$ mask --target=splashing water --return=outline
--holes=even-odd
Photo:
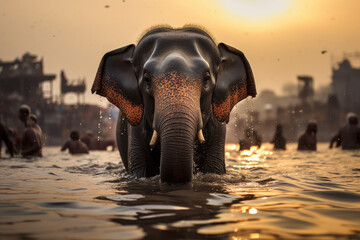
[[[251,106],[253,106],[249,104],[251,104],[251,100],[250,102],[249,98],[247,98],[245,99],[246,107],[245,105],[246,117],[245,122],[246,128],[250,128],[250,127],[252,124],[252,117],[250,113],[251,109]]]
[[[110,105],[109,109],[109,113],[108,120],[111,121],[112,119],[112,115],[113,105]],[[110,131],[112,128],[110,124],[108,128]]]
[[[99,112],[99,119],[98,126],[97,137],[97,141],[100,141],[101,127],[101,122],[103,117],[102,114],[102,107],[101,102],[102,104],[102,99],[100,95],[100,99]]]

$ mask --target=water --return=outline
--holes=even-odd
[[[191,186],[175,187],[160,186],[158,176],[148,179],[134,179],[125,173],[119,158],[118,152],[92,152],[88,155],[74,156],[62,153],[56,147],[45,147],[44,158],[32,160],[20,159],[0,159],[0,239],[230,239],[234,240],[255,239],[360,239],[360,151],[342,151],[338,149],[329,150],[326,144],[318,144],[318,152],[298,152],[295,145],[290,144],[287,151],[271,151],[271,145],[266,145],[256,152],[248,151],[241,154],[233,150],[234,146],[230,144],[227,147],[227,174],[222,176],[207,174],[197,174]]]

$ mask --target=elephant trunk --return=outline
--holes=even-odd
[[[154,132],[153,138],[150,143],[152,145],[156,143],[157,133],[159,134],[161,150],[160,163],[160,176],[162,182],[171,183],[184,183],[192,180],[193,170],[194,147],[196,136],[203,142],[203,135],[199,131],[202,127],[202,119],[200,107],[201,85],[197,79],[183,76],[176,71],[171,71],[166,74],[160,75],[153,80],[154,88],[155,109],[153,127],[157,132]],[[171,64],[175,66],[181,66],[181,60],[179,64]]]
[[[182,112],[178,112],[170,117],[165,118],[160,125],[160,142],[161,148],[160,171],[161,182],[170,183],[184,183],[192,181],[193,168],[194,144],[198,126],[198,120],[196,115]]]

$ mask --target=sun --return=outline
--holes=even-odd
[[[244,18],[251,20],[264,20],[273,17],[282,13],[289,9],[290,5],[290,0],[221,0],[220,3],[230,12]]]

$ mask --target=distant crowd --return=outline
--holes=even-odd
[[[333,148],[335,142],[335,147],[340,147],[344,150],[360,149],[360,129],[358,126],[358,116],[354,113],[347,113],[347,123],[331,138],[329,148]],[[317,140],[316,136],[317,132],[317,124],[315,120],[311,120],[307,125],[305,132],[301,134],[298,140],[298,144],[297,149],[299,150],[316,151],[317,147]],[[261,146],[261,138],[254,129],[246,128],[244,133],[245,137],[239,140],[240,150],[244,150],[249,149],[253,146],[260,148]],[[277,124],[275,132],[274,137],[271,143],[274,144],[274,150],[286,150],[286,140],[283,135],[282,126],[281,124]]]
[[[17,138],[16,130],[7,128],[0,121],[0,158],[2,141],[6,144],[8,152],[12,157],[17,154],[21,154],[24,157],[42,157],[43,137],[41,128],[38,124],[36,115],[32,114],[30,107],[26,105],[22,105],[19,110],[19,118],[23,123],[25,128],[20,139]],[[75,130],[70,133],[70,139],[63,144],[61,151],[68,150],[70,154],[87,154],[91,150],[106,150],[110,146],[113,152],[116,147],[114,139],[104,139],[94,136],[91,132],[87,132],[85,136],[81,137],[78,131]],[[336,147],[340,147],[345,150],[360,149],[360,129],[358,126],[358,116],[352,112],[347,115],[347,123],[331,138],[329,148]],[[317,141],[316,137],[317,131],[317,123],[314,121],[309,121],[306,130],[298,139],[298,150],[316,151],[317,147]],[[250,149],[253,146],[260,148],[262,143],[260,137],[254,129],[247,128],[244,133],[245,137],[239,140],[240,150]],[[282,127],[279,123],[276,128],[273,140],[271,142],[274,146],[274,150],[286,150],[286,140],[283,135]]]
[[[7,147],[7,151],[12,158],[15,155],[19,154],[23,157],[42,157],[43,139],[43,135],[42,130],[38,124],[36,115],[31,113],[31,108],[27,105],[22,105],[19,110],[18,116],[25,128],[20,138],[15,129],[8,128],[0,122],[0,158],[1,156],[2,141],[4,141]],[[90,150],[106,150],[110,146],[113,152],[116,147],[114,139],[103,139],[99,137],[95,137],[92,132],[88,132],[85,136],[81,138],[78,131],[75,130],[70,133],[70,139],[63,144],[61,151],[68,150],[70,154],[88,154]]]

